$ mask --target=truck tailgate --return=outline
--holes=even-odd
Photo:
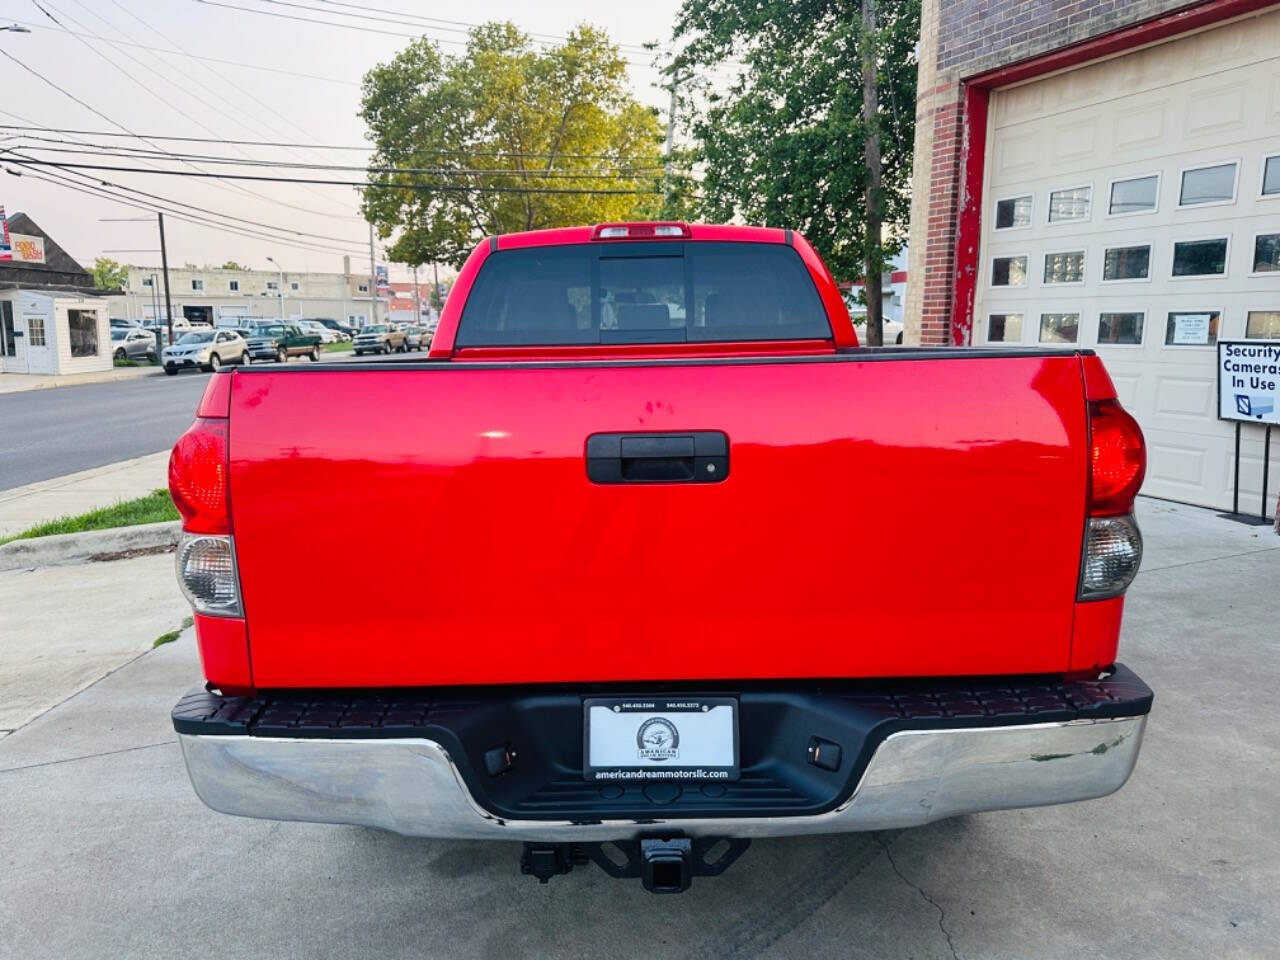
[[[250,369],[233,373],[230,432],[232,519],[255,685],[261,688],[1056,673],[1068,668],[1086,496],[1087,426],[1080,358],[1072,354],[939,356],[905,352],[801,358],[534,364],[441,363],[358,368]],[[722,431],[730,443],[728,477],[717,483],[594,484],[586,476],[585,443],[593,433]]]

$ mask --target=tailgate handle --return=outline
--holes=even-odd
[[[602,484],[693,483],[719,483],[729,475],[729,447],[727,435],[719,431],[694,431],[675,433],[600,433],[589,436],[586,443],[586,464],[589,481]]]

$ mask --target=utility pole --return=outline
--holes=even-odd
[[[879,138],[875,0],[862,0],[862,32],[861,39],[863,92],[862,118],[866,135],[864,159],[867,172],[866,202],[865,206],[866,250],[863,291],[866,302],[866,339],[869,346],[883,345],[882,308],[882,259],[881,255],[882,201],[881,153]]]
[[[370,282],[369,288],[371,311],[371,323],[377,323],[377,289],[375,273],[374,231],[372,221],[369,225]]]
[[[169,271],[167,261],[167,250],[165,238],[163,213],[158,213],[159,235],[161,247],[165,305],[167,325],[167,338],[170,345],[173,341],[173,321],[171,301]],[[161,348],[158,343],[157,350],[158,356]]]
[[[279,275],[278,282],[279,304],[279,317],[283,323],[285,316],[284,289],[284,271],[277,261],[273,258],[268,256],[264,259],[272,263],[277,267]]]
[[[416,315],[414,322],[414,326],[421,325],[422,319],[420,288],[418,278],[418,267],[416,264],[413,269],[413,277]]]
[[[158,364],[161,360],[161,337],[160,312],[157,283],[158,279],[157,275],[153,272],[150,276],[151,282],[151,296],[153,308],[153,315],[156,344],[156,355]]]
[[[672,189],[671,184],[673,172],[673,165],[672,154],[674,146],[675,118],[678,102],[678,88],[680,81],[678,75],[672,74],[669,89],[670,94],[668,115],[664,148],[664,170],[663,189],[664,205],[670,206],[672,199]]]

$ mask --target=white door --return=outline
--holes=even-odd
[[[1150,450],[1144,493],[1221,509],[1231,506],[1234,425],[1217,419],[1216,340],[1262,336],[1280,320],[1280,11],[1272,11],[992,94],[990,113],[979,287],[975,303],[974,342],[1092,348],[1103,358],[1124,404],[1142,424]],[[1242,504],[1256,511],[1261,487],[1262,429],[1246,425],[1241,478]],[[1280,479],[1280,442],[1273,449],[1272,490]]]

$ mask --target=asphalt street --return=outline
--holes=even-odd
[[[194,373],[170,377],[158,376],[126,381],[61,387],[6,394],[0,400],[0,491],[168,449],[190,423],[209,374]]]
[[[517,872],[518,843],[417,840],[366,828],[239,819],[212,812],[193,795],[169,720],[170,707],[201,676],[192,634],[150,651],[152,625],[139,624],[134,648],[120,650],[117,670],[77,694],[82,678],[46,671],[47,711],[0,740],[0,960],[124,957],[151,960],[211,954],[237,957],[334,958],[361,956],[420,958],[714,957],[1059,960],[1233,959],[1275,958],[1280,940],[1280,834],[1275,828],[1275,802],[1280,793],[1280,646],[1272,600],[1280,568],[1280,540],[1268,529],[1229,524],[1209,511],[1146,500],[1138,505],[1148,551],[1127,601],[1120,657],[1156,690],[1155,706],[1134,776],[1116,795],[1086,803],[964,816],[911,830],[759,841],[721,878],[701,878],[683,896],[659,897],[587,867],[542,886]],[[0,609],[12,609],[33,590],[59,591],[48,570],[0,573]],[[121,561],[75,569],[126,592],[139,570]],[[85,604],[64,609],[91,641],[99,612]],[[42,637],[30,636],[26,663],[39,670]]]
[[[175,376],[151,376],[131,380],[17,392],[0,396],[0,491],[169,449],[179,434],[189,426],[209,373],[183,372]],[[368,362],[379,358],[355,358],[337,354],[324,357],[327,362]],[[421,353],[404,359],[421,359]],[[290,365],[307,362],[295,360]]]

